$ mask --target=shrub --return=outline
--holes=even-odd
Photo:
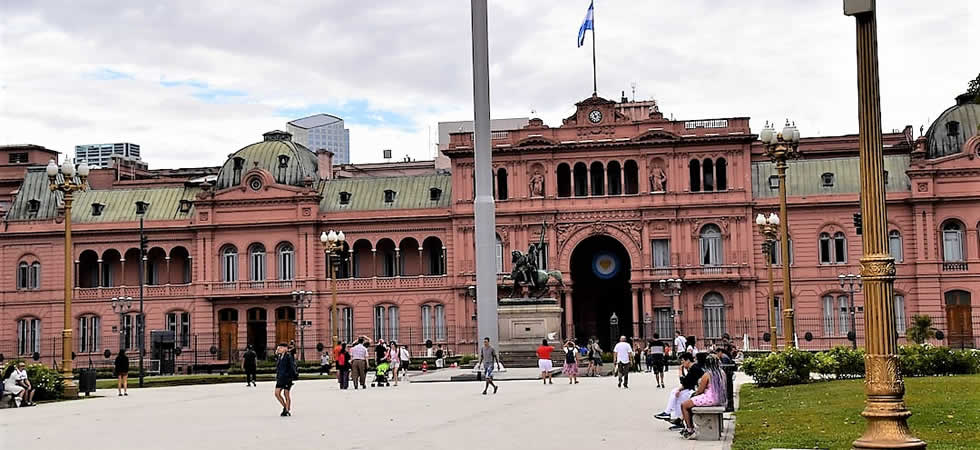
[[[934,338],[936,334],[936,330],[932,325],[932,320],[931,316],[917,315],[912,316],[912,324],[906,329],[906,336],[908,340],[918,344],[922,344],[928,340]]]
[[[824,375],[833,375],[836,379],[853,378],[863,377],[865,372],[864,356],[865,352],[860,349],[838,346],[826,352],[820,352],[815,355],[815,363],[814,372]]]
[[[899,353],[900,366],[904,376],[927,376],[980,373],[980,352],[972,350],[952,350],[947,347],[938,347],[926,344],[924,345],[909,345],[901,347]]]
[[[765,356],[746,359],[742,366],[742,370],[753,379],[758,386],[767,387],[781,386],[806,383],[810,378],[810,373],[816,365],[816,357],[811,353],[792,348],[784,351],[771,353]]]
[[[52,400],[57,400],[62,398],[64,385],[61,373],[58,372],[42,364],[27,364],[28,381],[35,390],[34,401]],[[5,373],[8,367],[24,361],[21,360],[14,360],[4,367],[1,373]]]

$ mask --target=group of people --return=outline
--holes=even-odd
[[[35,390],[29,380],[26,368],[26,364],[21,360],[15,364],[9,364],[3,375],[3,393],[12,395],[14,399],[14,404],[18,407],[36,406],[33,400]]]
[[[565,341],[562,350],[563,365],[562,372],[569,380],[569,384],[578,384],[578,370],[580,359],[580,349],[571,338]],[[553,365],[552,354],[555,348],[549,344],[548,339],[543,339],[541,345],[537,348],[536,352],[538,359],[538,366],[541,373],[540,378],[544,384],[553,384],[552,377]]]
[[[692,411],[694,407],[713,406],[725,406],[728,399],[728,393],[732,386],[729,372],[733,370],[732,354],[736,351],[730,343],[725,342],[708,352],[696,352],[684,351],[677,356],[680,362],[678,370],[680,385],[671,392],[664,410],[653,417],[670,423],[670,430],[680,432],[682,436],[688,439],[696,439],[697,435],[693,422]]]
[[[351,345],[345,342],[338,343],[333,350],[333,357],[338,373],[338,382],[341,389],[347,390],[352,378],[354,382],[354,389],[366,389],[366,384],[369,354],[373,348],[376,367],[380,367],[383,372],[391,375],[391,383],[397,386],[399,382],[399,377],[403,372],[407,374],[411,358],[410,353],[407,346],[399,344],[393,340],[387,343],[381,338],[375,345],[365,336],[361,336]]]

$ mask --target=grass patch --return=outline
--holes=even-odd
[[[144,387],[157,387],[191,385],[233,383],[244,383],[244,375],[201,374],[197,375],[155,376],[144,378]],[[96,389],[116,390],[116,379],[101,379],[96,381]],[[327,379],[334,378],[334,376],[321,376],[314,374],[301,374],[300,380],[323,379]],[[128,385],[129,389],[139,389],[139,385],[138,376],[131,373],[129,379]],[[275,381],[275,375],[273,374],[257,374],[257,381]]]
[[[759,388],[753,385],[742,385],[733,449],[808,448],[850,448],[852,442],[863,433],[866,421],[860,414],[864,407],[863,380],[821,382],[774,388]],[[930,449],[980,449],[980,375],[959,376],[906,378],[906,403],[914,415],[908,420],[914,436],[925,441]]]

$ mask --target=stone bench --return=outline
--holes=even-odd
[[[19,405],[19,399],[15,397],[12,393],[7,391],[3,391],[0,395],[0,409],[16,407]]]
[[[721,439],[723,427],[723,415],[725,408],[724,406],[696,407],[691,408],[693,422],[697,431],[697,440],[707,440],[716,441]]]

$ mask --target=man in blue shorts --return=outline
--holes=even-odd
[[[484,338],[484,344],[480,351],[480,359],[477,366],[482,368],[484,376],[486,380],[485,388],[482,394],[486,396],[488,387],[493,386],[493,394],[497,393],[498,388],[493,382],[493,376],[494,368],[500,366],[497,352],[495,348],[491,346],[489,337]]]

